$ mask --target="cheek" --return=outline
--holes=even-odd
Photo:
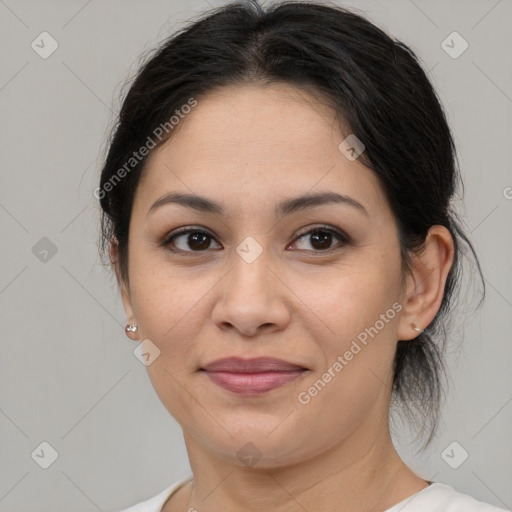
[[[208,290],[215,284],[213,276],[205,275],[203,279],[185,280],[171,275],[170,269],[149,265],[140,266],[132,285],[132,299],[140,327],[140,340],[149,339],[158,347],[159,355],[146,369],[154,390],[171,415],[185,425],[190,416],[191,396],[188,390],[189,381],[197,366],[198,360],[197,340],[201,338],[201,333],[207,313],[205,309]]]
[[[145,253],[135,251],[131,263],[131,286],[132,302],[140,328],[140,334],[157,345],[167,364],[178,367],[189,362],[193,354],[190,349],[204,323],[205,308],[208,298],[208,291],[214,287],[218,279],[213,273],[203,272],[201,277],[184,274],[160,258],[156,258],[149,251]]]
[[[385,414],[386,396],[390,395],[394,353],[396,345],[396,328],[401,305],[395,300],[399,295],[393,293],[396,279],[390,279],[390,273],[386,278],[378,272],[354,273],[339,279],[329,295],[318,295],[311,298],[316,310],[321,312],[322,321],[330,327],[328,331],[323,327],[313,334],[322,353],[322,363],[300,389],[297,398],[303,413],[311,417],[321,417],[325,420],[319,428],[327,440],[336,429],[341,436],[358,427],[368,415],[375,413],[375,419]]]
[[[377,323],[378,330],[386,331],[385,336],[390,332],[389,326],[395,326],[398,306],[392,306],[400,298],[401,276],[400,260],[371,253],[369,255],[356,258],[333,269],[316,279],[300,279],[294,288],[297,295],[304,298],[304,302],[316,314],[317,322],[326,338],[332,340],[332,348],[339,349]]]
[[[348,406],[355,417],[380,395],[391,378],[399,314],[403,306],[398,301],[400,296],[401,274],[400,260],[393,258],[394,252],[390,249],[387,257],[375,252],[338,270],[331,278],[304,285],[303,291],[309,290],[307,302],[320,318],[313,325],[319,325],[312,333],[322,353],[322,363],[303,389],[307,394],[305,400],[311,399],[316,401],[315,407],[325,404],[326,408],[331,400],[338,412]],[[306,386],[314,386],[311,397]]]

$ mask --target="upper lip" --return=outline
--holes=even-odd
[[[308,370],[305,367],[279,359],[270,357],[260,357],[248,359],[237,357],[229,357],[216,360],[200,368],[200,370],[211,371],[237,373],[258,373],[276,371],[287,371]]]

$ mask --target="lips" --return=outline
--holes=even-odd
[[[279,359],[267,357],[262,357],[250,359],[245,359],[237,357],[218,359],[200,368],[209,378],[212,382],[223,388],[235,393],[250,395],[258,395],[282,386],[296,379],[309,370],[302,366]]]
[[[202,370],[214,372],[247,373],[276,372],[281,371],[293,371],[307,369],[299,365],[293,364],[283,360],[269,357],[262,357],[249,359],[245,359],[237,357],[230,357],[217,360],[204,366]]]

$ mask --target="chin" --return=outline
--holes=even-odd
[[[294,439],[292,431],[298,432],[302,430],[297,426],[289,425],[287,430],[281,423],[283,418],[277,419],[273,417],[270,422],[260,421],[257,425],[248,418],[247,423],[240,419],[236,424],[226,422],[231,425],[227,433],[217,423],[215,428],[198,431],[196,426],[193,436],[196,442],[209,452],[213,453],[235,465],[258,469],[283,467],[297,462],[313,455],[307,453],[311,448],[310,443],[305,443],[303,439]]]

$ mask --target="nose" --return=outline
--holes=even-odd
[[[256,260],[249,263],[235,253],[233,259],[233,264],[231,269],[214,290],[218,293],[212,312],[212,320],[221,330],[235,330],[244,336],[254,336],[264,333],[269,333],[285,329],[290,320],[290,313],[286,293],[288,289],[276,274],[272,264],[266,256],[264,251]]]

